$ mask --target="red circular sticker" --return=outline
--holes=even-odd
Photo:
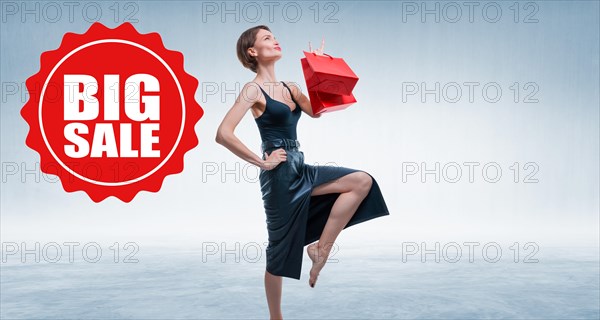
[[[111,30],[100,23],[94,23],[85,34],[65,33],[59,49],[42,53],[40,71],[25,81],[30,97],[20,113],[31,127],[25,143],[40,154],[42,171],[59,177],[66,192],[82,190],[94,201],[98,203],[111,195],[129,203],[140,190],[158,192],[166,175],[178,173],[183,170],[184,154],[199,143],[193,128],[203,115],[203,110],[194,97],[199,81],[185,72],[183,55],[179,52],[165,49],[159,33],[139,34],[129,22]]]

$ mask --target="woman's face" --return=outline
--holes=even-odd
[[[255,42],[253,47],[249,49],[251,55],[255,56],[259,63],[266,61],[277,60],[281,58],[282,54],[280,45],[275,36],[269,31],[264,29],[260,29],[257,34]]]

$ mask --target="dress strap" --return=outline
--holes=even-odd
[[[290,93],[292,100],[295,104],[297,104],[296,100],[294,98],[293,94],[291,90],[285,83],[286,82],[280,81],[288,90]]]
[[[264,95],[270,98],[258,83],[254,82],[260,89],[263,93]]]

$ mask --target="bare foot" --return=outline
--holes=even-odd
[[[322,248],[318,246],[318,243],[314,243],[307,246],[307,252],[309,256],[313,263],[312,267],[310,271],[309,285],[314,288],[317,278],[321,270],[324,266],[326,262],[328,257],[328,253]]]

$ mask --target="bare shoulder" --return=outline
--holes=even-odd
[[[314,115],[312,109],[311,103],[307,96],[303,93],[302,92],[301,88],[298,83],[292,82],[284,82],[290,89],[296,102],[298,103],[300,107],[305,113],[314,118],[317,118],[321,116],[319,115]]]
[[[259,96],[260,96],[260,87],[257,83],[253,81],[248,81],[250,82],[245,83],[241,90],[240,94],[244,95],[246,98],[250,98],[253,102],[257,101]]]
[[[285,81],[284,82],[290,89],[295,99],[298,99],[301,95],[301,89],[299,85],[295,82]]]

